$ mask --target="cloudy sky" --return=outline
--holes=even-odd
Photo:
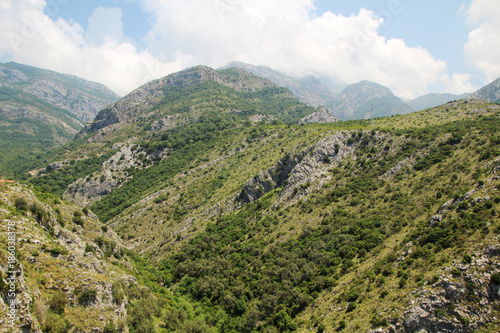
[[[471,93],[500,76],[500,13],[498,0],[238,0],[0,0],[0,62],[14,61],[76,75],[105,84],[120,95],[124,95],[145,82],[191,66],[202,64],[217,68],[235,60],[266,66],[293,75],[320,75],[335,76],[349,83],[368,80],[387,86],[397,95],[410,98],[431,92]]]

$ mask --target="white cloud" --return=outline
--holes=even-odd
[[[473,0],[466,12],[467,22],[475,28],[469,33],[468,40],[465,46],[466,58],[468,63],[482,72],[488,82],[500,77],[500,12],[498,9],[498,0]]]
[[[466,76],[446,74],[446,63],[435,58],[424,48],[408,47],[403,40],[387,39],[379,34],[378,30],[384,22],[372,12],[362,9],[358,14],[347,17],[328,12],[320,16],[315,10],[314,0],[125,0],[138,2],[151,16],[153,27],[143,41],[149,48],[144,50],[139,49],[123,35],[122,12],[117,8],[97,8],[89,20],[87,32],[79,25],[60,19],[53,21],[43,13],[46,0],[0,0],[0,40],[0,54],[7,54],[17,61],[76,75],[105,84],[122,95],[148,80],[191,66],[201,64],[217,67],[236,60],[262,65],[293,74],[319,74],[338,77],[350,83],[362,80],[371,80],[387,86],[398,95],[411,98],[428,92],[430,87],[444,85],[446,90],[467,87]],[[459,84],[452,79],[460,79]]]
[[[446,71],[446,63],[435,58],[426,49],[408,47],[403,40],[392,39],[388,40],[377,33],[384,21],[376,17],[373,12],[362,9],[358,14],[347,17],[329,12],[319,16],[315,11],[313,0],[257,0],[253,1],[231,0],[190,0],[176,1],[140,0],[156,19],[154,27],[145,40],[158,55],[174,48],[193,56],[193,60],[215,67],[223,65],[235,59],[258,65],[266,65],[285,72],[298,74],[319,73],[338,77],[351,83],[366,79],[388,86],[398,95],[411,97],[428,92],[429,87],[443,81]]]
[[[99,45],[109,40],[123,41],[125,38],[123,32],[122,13],[121,9],[116,7],[110,8],[105,8],[101,6],[94,10],[93,14],[88,20],[88,28],[85,34],[85,39],[89,42],[95,45]]]
[[[109,34],[104,40],[96,40],[96,34],[91,31],[102,26],[102,20],[94,16],[87,37],[83,28],[77,24],[72,24],[62,19],[55,21],[51,20],[43,11],[45,0],[18,0],[14,1],[0,0],[2,10],[0,14],[0,54],[9,55],[15,61],[31,65],[80,76],[87,79],[103,83],[118,93],[123,95],[149,80],[180,70],[185,66],[182,60],[182,56],[179,52],[171,62],[165,62],[155,58],[148,50],[139,50],[131,43],[119,41],[121,27],[117,11],[113,12],[114,29],[106,30]],[[87,41],[85,37],[89,38],[91,42]],[[56,6],[51,10],[57,10]]]

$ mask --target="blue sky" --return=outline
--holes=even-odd
[[[410,98],[429,92],[447,92],[460,93],[477,89],[500,76],[500,20],[496,0],[358,0],[344,1],[310,0],[151,0],[0,0],[0,61],[15,61],[77,75],[105,84],[122,95],[147,81],[193,65],[203,64],[216,68],[234,60],[244,61],[257,65],[265,65],[292,75],[320,74],[339,78],[351,84],[366,79],[388,86],[397,95]]]

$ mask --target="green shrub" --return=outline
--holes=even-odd
[[[347,307],[346,312],[351,312],[353,311],[357,308],[357,304],[354,302],[350,302]]]
[[[495,284],[496,285],[500,285],[500,273],[494,273],[491,277],[491,283]]]
[[[43,327],[43,331],[47,333],[65,333],[69,331],[70,326],[68,321],[60,315],[55,313],[49,313]]]
[[[97,293],[97,291],[93,289],[84,289],[80,294],[78,299],[80,303],[86,305],[89,303],[94,301],[96,297]]]
[[[28,205],[27,201],[23,198],[16,198],[14,201],[14,205],[17,210],[23,211],[27,211],[28,209]]]
[[[113,333],[117,332],[117,331],[114,324],[112,323],[108,323],[103,329],[103,333]]]
[[[51,300],[49,302],[49,308],[51,312],[61,315],[65,314],[64,313],[65,308],[68,302],[65,292],[61,291],[56,291],[53,296]]]
[[[84,220],[79,216],[74,216],[73,219],[73,223],[77,224],[78,225],[83,227],[84,225]]]

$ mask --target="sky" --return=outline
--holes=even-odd
[[[0,62],[12,61],[75,75],[104,84],[122,96],[149,81],[192,66],[205,65],[215,68],[237,61],[266,66],[290,75],[321,75],[342,80],[350,84],[366,79],[387,86],[399,97],[414,98],[430,92],[453,93],[473,92],[500,76],[500,2],[496,0],[287,0],[0,0]]]

